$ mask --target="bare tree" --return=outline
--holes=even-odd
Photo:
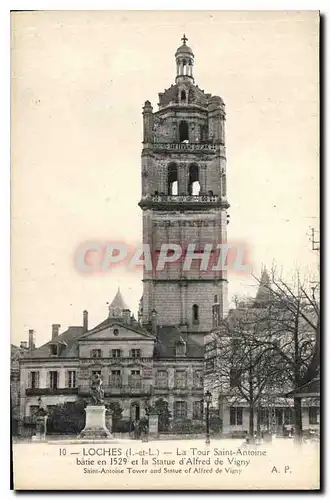
[[[231,310],[228,316],[212,333],[216,360],[211,377],[214,387],[218,387],[224,399],[233,403],[242,399],[247,402],[249,409],[249,434],[254,435],[254,415],[257,410],[257,426],[260,431],[260,408],[271,392],[273,398],[283,396],[292,389],[296,389],[318,376],[320,364],[320,314],[318,297],[316,293],[317,285],[309,289],[301,283],[298,275],[291,285],[279,276],[274,268],[270,278],[265,270],[260,280],[258,293],[254,302],[242,303],[236,300],[236,309]],[[295,429],[298,440],[302,434],[302,420],[301,399],[295,396],[294,401]]]
[[[273,269],[269,283],[263,285],[269,292],[268,322],[269,326],[269,338],[261,340],[263,348],[271,347],[280,361],[279,368],[293,389],[297,389],[301,386],[313,380],[319,375],[320,365],[320,308],[317,293],[319,284],[314,282],[315,286],[309,287],[301,281],[298,273],[292,283],[289,283],[276,273],[276,269]],[[302,433],[302,421],[301,398],[295,396],[294,401],[295,424],[296,436],[300,437]]]
[[[259,410],[261,404],[265,399],[265,395],[270,385],[275,385],[283,374],[278,370],[279,357],[272,344],[267,344],[268,334],[268,309],[259,309],[240,303],[212,334],[214,346],[217,356],[212,376],[212,386],[220,390],[222,397],[229,403],[234,404],[243,400],[247,403],[249,410],[249,435],[254,437],[254,412]],[[260,414],[257,420],[260,424]]]

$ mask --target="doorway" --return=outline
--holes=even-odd
[[[138,420],[140,420],[140,405],[137,403],[132,403],[131,408],[131,418],[133,421],[134,422]]]

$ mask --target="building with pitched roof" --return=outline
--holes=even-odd
[[[53,325],[51,340],[38,348],[27,348],[20,360],[20,408],[21,420],[29,422],[38,408],[40,396],[49,410],[60,404],[76,402],[80,399],[88,400],[90,392],[90,380],[93,373],[100,373],[103,380],[106,406],[116,401],[123,411],[122,418],[135,420],[144,417],[146,407],[160,397],[167,400],[173,417],[194,419],[200,420],[202,416],[203,378],[203,342],[195,335],[186,333],[178,337],[176,329],[172,327],[159,327],[154,333],[145,329],[134,319],[118,291],[114,301],[110,304],[108,317],[94,328],[88,329],[88,316],[84,310],[83,317],[84,326],[72,326],[62,333],[59,332],[60,325]]]

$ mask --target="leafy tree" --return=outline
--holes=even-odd
[[[112,414],[112,427],[113,431],[118,432],[125,432],[121,429],[123,429],[123,425],[121,421],[122,417],[122,414],[123,410],[118,402],[110,402],[107,406],[108,409],[111,410]],[[127,424],[127,427],[129,427],[129,424]],[[130,430],[128,429],[127,433]]]
[[[160,398],[155,401],[153,405],[146,404],[146,415],[148,416],[152,413],[158,414],[158,425],[159,431],[168,431],[170,424],[171,413],[168,407],[168,402],[163,399],[164,398]]]
[[[68,403],[60,404],[53,408],[48,417],[47,426],[48,432],[52,433],[69,434],[79,434],[85,425],[85,405],[84,401],[80,400],[73,403]]]

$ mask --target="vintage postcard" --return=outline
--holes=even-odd
[[[16,11],[11,14],[12,333],[11,338],[11,404],[14,490],[319,490],[320,484],[319,90],[319,12],[310,11]]]

